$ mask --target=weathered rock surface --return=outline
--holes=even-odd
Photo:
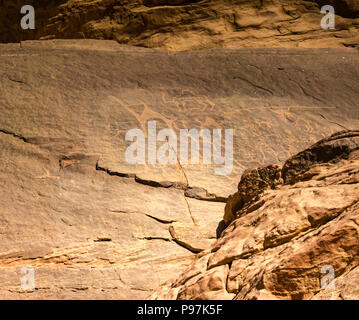
[[[359,249],[359,131],[344,131],[323,140],[286,161],[282,169],[271,166],[251,171],[243,176],[236,195],[231,199],[239,199],[239,204],[232,206],[233,212],[231,220],[226,212],[229,225],[223,232],[218,240],[207,250],[199,254],[191,266],[174,282],[169,282],[154,293],[153,298],[173,299],[359,299],[359,287],[357,282],[359,261],[358,257]],[[322,281],[329,269],[334,271],[334,287],[325,287],[328,283]],[[243,198],[243,185],[249,186],[249,192],[256,189],[256,197]],[[275,172],[277,174],[264,176],[263,172]],[[261,184],[261,191],[255,188]],[[283,179],[278,183],[278,176]]]
[[[0,42],[18,42],[24,40],[64,38],[84,38],[116,40],[121,43],[175,51],[210,48],[281,47],[359,47],[359,6],[356,0],[255,0],[251,1],[239,0],[130,0],[72,0],[50,1],[28,0],[25,4],[34,6],[36,10],[36,30],[22,30],[20,26],[20,9],[25,3],[19,0],[2,0],[0,4]],[[333,5],[336,11],[336,23],[335,30],[322,30],[320,23],[324,15],[319,12],[322,5]]]
[[[214,242],[222,229],[220,225],[227,197],[235,192],[239,177],[245,169],[272,163],[280,165],[288,158],[319,140],[345,127],[351,129],[359,127],[358,111],[359,91],[359,57],[355,49],[296,49],[211,50],[170,54],[156,50],[126,46],[111,41],[71,40],[25,41],[20,44],[0,45],[0,270],[0,297],[5,298],[146,298],[164,281],[173,280],[194,261],[196,252],[204,253]],[[196,165],[130,165],[123,158],[129,143],[125,141],[125,133],[134,127],[146,130],[147,120],[157,120],[158,128],[189,129],[234,128],[234,165],[232,175],[218,176],[213,173],[214,166]],[[225,275],[229,267],[222,265],[220,256],[211,274],[214,284],[204,279],[200,286],[218,288],[215,294],[207,292],[206,298],[215,297],[219,293],[234,295],[225,290]],[[21,268],[27,265],[34,267],[36,288],[33,292],[25,292],[20,288]],[[260,170],[254,175],[264,177],[266,190],[273,191],[272,174]],[[343,191],[332,190],[333,197],[341,196],[349,205],[354,195],[343,186]],[[288,165],[288,177],[297,176],[295,157]],[[265,239],[269,246],[282,240],[275,235],[280,229]],[[260,234],[251,247],[248,243],[248,253],[261,247]],[[335,198],[327,204],[335,215]],[[289,201],[283,188],[283,201]],[[296,191],[288,186],[288,193]],[[277,209],[284,214],[286,209]]]

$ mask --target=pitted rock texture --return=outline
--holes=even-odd
[[[70,0],[52,1],[27,0],[26,5],[33,5],[36,11],[36,30],[22,30],[20,26],[20,9],[25,3],[19,0],[1,0],[0,5],[0,27],[2,31],[0,37],[0,42],[15,42],[39,39],[86,38],[112,40],[116,40],[123,44],[142,46],[167,50],[176,52],[185,50],[217,48],[270,47],[359,47],[359,6],[357,0],[310,0],[306,1],[292,0],[186,0]],[[321,19],[325,16],[320,12],[322,5],[331,5],[336,9],[335,30],[322,30]]]
[[[359,91],[359,57],[355,49],[251,49],[233,50],[223,49],[171,54],[151,49],[121,45],[113,41],[83,40],[53,40],[49,41],[26,41],[19,44],[0,45],[0,273],[0,298],[37,298],[136,299],[147,298],[163,281],[173,280],[193,262],[197,253],[202,254],[214,243],[224,226],[221,222],[227,197],[235,192],[240,175],[248,168],[274,163],[270,170],[263,167],[247,177],[260,178],[265,182],[252,183],[250,179],[242,186],[253,186],[253,200],[260,195],[260,190],[274,191],[281,178],[277,176],[278,167],[287,159],[319,140],[345,127],[351,129],[359,127],[358,111]],[[130,143],[125,141],[125,133],[134,127],[145,131],[148,120],[156,120],[159,128],[186,129],[217,128],[234,128],[234,154],[233,173],[227,176],[215,176],[212,165],[129,165],[123,156]],[[231,296],[226,290],[226,275],[229,267],[219,263],[209,277],[201,282],[201,286],[219,289],[205,296],[215,298],[218,292]],[[20,285],[22,266],[33,266],[35,273],[35,289],[25,293]],[[341,196],[349,204],[354,195],[344,190],[328,193],[329,198]],[[266,245],[271,246],[284,240],[276,235],[281,229],[266,238]],[[297,176],[296,157],[288,165],[288,177]],[[320,209],[318,215],[312,213],[312,221],[321,221]],[[254,241],[253,250],[261,246],[258,239]],[[328,207],[335,214],[336,207]]]
[[[277,183],[276,174],[271,188],[263,187],[257,198],[249,198],[247,205],[242,199],[244,181],[252,180],[252,184],[247,184],[251,193],[251,185],[258,185],[259,175],[244,176],[239,186],[238,197],[241,201],[234,213],[232,221],[219,238],[209,249],[198,254],[192,265],[175,281],[162,286],[152,297],[160,299],[359,299],[359,287],[356,281],[359,265],[359,131],[344,131],[323,140],[288,160],[281,171],[282,183]],[[330,283],[323,281],[329,269],[334,271],[334,287],[325,287]],[[263,172],[261,167],[254,173]],[[289,174],[288,167],[292,169]],[[285,179],[290,176],[290,180]]]

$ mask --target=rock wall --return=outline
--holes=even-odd
[[[228,196],[236,191],[239,178],[246,169],[273,163],[271,167],[245,173],[239,192],[247,191],[248,197],[233,205],[225,219],[229,224],[263,188],[271,190],[284,179],[276,173],[287,159],[317,141],[343,128],[354,129],[359,127],[358,111],[359,91],[359,57],[355,49],[270,49],[232,50],[226,49],[170,54],[157,50],[120,45],[114,41],[84,40],[49,40],[0,45],[0,292],[1,298],[47,299],[137,299],[146,298],[163,282],[176,279],[195,259],[215,242],[223,227],[222,218]],[[234,128],[234,162],[232,175],[216,176],[211,165],[130,165],[123,157],[129,144],[125,139],[126,132],[133,128],[145,129],[148,120],[157,120],[158,129],[171,128],[177,133],[179,129]],[[351,203],[354,185],[348,184],[319,189],[334,199],[342,197],[344,201],[337,206]],[[271,205],[282,215],[295,206],[287,201],[301,201],[296,189],[284,190],[281,210],[276,199]],[[31,292],[21,289],[21,268],[31,266],[35,273],[35,288]],[[286,180],[295,182],[297,176],[306,175],[297,169],[299,160],[294,158],[286,164]],[[261,247],[261,231],[273,224],[265,221],[252,239],[254,251]],[[283,240],[273,230],[273,236],[268,235],[266,242],[270,246]],[[308,227],[308,221],[293,222],[294,230]],[[326,204],[332,215],[337,215],[335,200]],[[325,206],[314,201],[308,208]],[[220,286],[224,283],[222,270],[218,279]],[[218,262],[221,269],[229,268],[229,264]],[[308,188],[308,201],[314,197]],[[339,260],[343,269],[347,268],[344,261]],[[298,216],[291,212],[289,220]],[[314,208],[311,214],[316,222]],[[254,189],[251,194],[246,186]],[[327,160],[317,158],[318,163]],[[229,234],[230,225],[224,234]]]

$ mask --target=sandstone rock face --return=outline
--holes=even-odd
[[[0,27],[2,31],[0,37],[0,42],[17,42],[24,40],[64,38],[84,38],[117,40],[121,43],[175,51],[210,48],[275,47],[359,47],[359,6],[356,0],[311,0],[307,1],[291,0],[257,0],[253,1],[235,0],[177,0],[135,0],[131,1],[121,0],[64,0],[58,1],[30,0],[25,3],[36,8],[36,30],[21,30],[20,25],[20,8],[25,4],[21,0],[2,0],[0,4]],[[320,25],[323,15],[320,11],[322,5],[333,5],[336,11],[336,30],[322,30]]]
[[[235,271],[234,266],[263,247],[269,248],[255,256],[259,260],[288,238],[310,230],[311,226],[340,213],[342,205],[350,206],[355,196],[355,172],[343,180],[335,157],[329,161],[315,153],[292,158],[281,170],[284,161],[319,140],[344,128],[353,129],[359,127],[357,108],[359,99],[359,57],[355,49],[250,49],[235,50],[223,49],[169,54],[158,50],[121,45],[113,41],[77,40],[53,40],[49,41],[26,41],[19,44],[0,45],[0,222],[0,298],[112,298],[123,299],[146,298],[163,282],[176,279],[200,255],[200,265],[195,265],[200,275],[210,256],[206,250],[214,244],[224,225],[221,221],[228,196],[236,191],[239,178],[246,169],[256,166],[260,169],[246,171],[239,191],[240,205],[234,204],[225,219],[230,225],[222,235],[221,242],[240,219],[244,219],[249,226],[239,233],[238,252],[231,249],[234,243],[222,246],[217,255],[211,254],[211,270],[202,281],[182,282],[191,289],[185,291],[182,284],[167,289],[169,297],[189,297],[200,291],[205,298],[230,297],[240,293],[241,277],[234,272],[232,289],[228,291],[227,274]],[[125,140],[126,133],[134,127],[146,131],[148,120],[156,120],[158,129],[234,129],[234,160],[232,173],[226,176],[214,175],[214,165],[132,165],[125,161],[125,152],[130,143]],[[302,203],[311,209],[309,223],[303,208],[300,220],[295,213],[295,203],[301,200],[300,190],[287,183],[315,183],[298,180],[322,169],[324,164],[330,167],[330,177],[318,181],[317,193],[324,189],[329,202]],[[264,224],[255,232],[251,229],[256,220],[254,213],[264,209],[263,205],[273,206],[278,215],[286,216],[288,223],[275,225],[269,232],[265,226],[271,225],[263,213]],[[353,171],[356,140],[346,136],[331,142],[343,141],[342,155],[336,157],[345,162],[346,173]],[[33,266],[35,273],[35,288],[31,293],[20,288],[21,270],[25,266]],[[278,207],[277,199],[270,202],[278,187],[284,204]],[[338,259],[338,274],[347,269],[344,260]],[[354,231],[343,219],[343,227],[351,238]],[[310,189],[304,189],[310,200],[317,196]],[[269,287],[284,296],[283,289]],[[238,255],[230,268],[227,262]],[[319,187],[332,180],[333,186]],[[334,200],[342,197],[340,205]],[[347,279],[356,278],[353,272]],[[349,287],[348,296],[354,294]]]
[[[260,179],[260,173],[273,171],[273,167],[262,168],[252,171],[256,174],[244,175],[239,186],[239,191],[233,198],[240,199],[240,205],[232,206],[233,214],[229,226],[225,229],[218,240],[207,250],[200,253],[190,267],[174,282],[168,283],[156,292],[152,297],[166,299],[352,299],[359,299],[357,280],[359,264],[359,131],[344,131],[321,141],[290,159],[272,177],[273,184],[267,189],[269,179]],[[243,199],[243,183],[256,186],[259,179],[263,182],[263,190],[254,197]],[[326,282],[328,269],[333,271],[334,280]],[[282,175],[283,181],[278,183],[277,174]],[[247,183],[252,179],[252,184]]]

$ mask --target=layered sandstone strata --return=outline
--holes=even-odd
[[[33,5],[36,12],[36,30],[22,30],[20,26],[20,8],[24,5],[24,1],[4,0],[0,2],[0,42],[18,42],[22,40],[65,38],[85,38],[118,40],[120,43],[174,51],[215,48],[270,47],[359,47],[359,3],[355,0],[310,0],[306,1],[290,0],[201,0],[156,0],[78,0],[44,1],[32,0],[26,1],[26,5]],[[325,16],[319,12],[323,5],[332,5],[336,11],[336,21],[335,30],[321,30],[321,19]]]

